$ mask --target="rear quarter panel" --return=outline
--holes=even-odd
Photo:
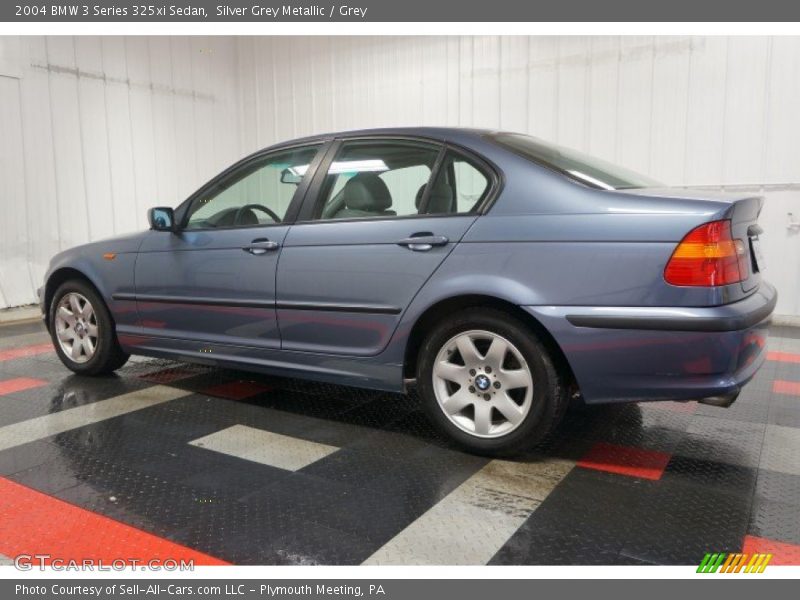
[[[662,273],[675,247],[690,230],[702,223],[734,216],[731,197],[693,194],[680,190],[665,190],[662,194],[638,195],[635,190],[618,192],[587,188],[514,155],[493,151],[488,158],[502,169],[505,186],[488,213],[479,217],[460,242],[411,303],[382,359],[402,365],[406,342],[415,322],[427,309],[441,301],[463,295],[488,295],[524,307],[541,307],[544,315],[549,307],[581,306],[630,307],[712,307],[736,301],[747,295],[739,284],[715,288],[676,287],[666,283]],[[646,339],[626,331],[620,340],[625,347],[666,343],[668,349],[707,340],[708,336],[663,332]],[[601,351],[603,343],[596,332],[588,331],[588,337],[573,348],[563,349],[567,354],[592,348]],[[713,364],[696,366],[698,370],[723,371],[727,368],[723,342]],[[575,328],[565,322],[542,322],[557,340],[565,337],[561,327]],[[680,363],[680,370],[692,371],[696,365]]]

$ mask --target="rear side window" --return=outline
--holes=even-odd
[[[436,179],[424,199],[424,213],[429,214],[450,214],[469,213],[476,210],[489,191],[490,181],[487,175],[474,163],[462,155],[451,150],[447,152]]]
[[[570,178],[594,188],[610,190],[630,189],[650,187],[663,187],[663,184],[630,170],[568,148],[549,143],[531,136],[514,133],[496,133],[487,137],[493,142],[531,161],[561,173]]]

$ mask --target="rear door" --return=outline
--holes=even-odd
[[[304,220],[293,225],[284,243],[277,275],[277,310],[283,349],[360,356],[377,354],[386,346],[408,304],[451,251],[477,217],[477,210],[496,182],[493,173],[436,143],[422,141],[380,138],[342,141],[320,168],[300,214]],[[458,173],[469,193],[459,196],[455,178]]]

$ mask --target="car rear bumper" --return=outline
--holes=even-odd
[[[713,307],[577,307],[537,306],[523,307],[547,328],[560,346],[571,366],[586,403],[596,403],[647,400],[687,400],[734,395],[753,377],[765,359],[767,330],[777,298],[775,287],[763,282],[757,292],[739,302]]]

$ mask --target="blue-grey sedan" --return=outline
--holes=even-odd
[[[468,450],[493,455],[515,453],[539,441],[556,427],[570,400],[579,396],[588,404],[659,400],[695,400],[727,407],[764,361],[767,324],[776,302],[776,290],[762,279],[760,197],[668,188],[625,169],[522,134],[447,128],[396,128],[315,136],[277,145],[248,156],[210,181],[176,208],[154,208],[149,211],[150,230],[77,247],[54,256],[40,294],[43,314],[60,359],[79,374],[98,375],[120,368],[132,353],[401,392],[414,383],[433,422]]]

